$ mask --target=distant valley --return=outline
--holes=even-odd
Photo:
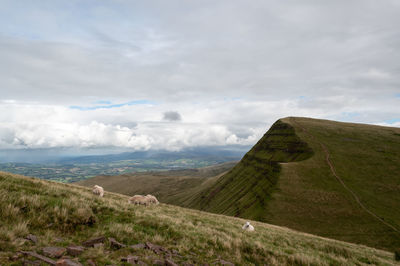
[[[161,171],[185,169],[194,169],[218,164],[226,162],[239,160],[245,154],[244,150],[238,149],[225,150],[216,148],[200,148],[177,152],[159,151],[139,152],[104,155],[75,157],[59,159],[53,162],[35,163],[27,163],[15,162],[0,163],[0,171],[3,171],[21,175],[37,177],[43,179],[67,183],[76,182],[100,175],[116,175],[132,173],[154,172]]]

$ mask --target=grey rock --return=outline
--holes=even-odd
[[[143,249],[147,246],[146,245],[142,243],[138,243],[140,244],[136,244],[129,247],[131,248],[136,249]]]
[[[225,265],[234,266],[234,264],[228,261],[227,261],[220,259],[216,262],[222,265]]]
[[[32,234],[29,234],[24,238],[31,241],[36,244],[38,241],[38,237]]]
[[[56,262],[56,265],[59,266],[82,266],[82,264],[76,261],[69,259],[61,259]]]
[[[157,259],[153,261],[153,265],[165,265],[165,262],[161,260]]]
[[[78,256],[84,252],[84,247],[80,246],[71,246],[67,247],[67,253],[72,256]]]
[[[46,247],[42,249],[43,254],[46,256],[53,258],[59,258],[63,256],[65,254],[66,250],[65,248],[61,247]]]
[[[151,242],[146,242],[146,246],[145,248],[152,250],[154,253],[159,254],[163,252],[165,252],[168,250],[164,248],[164,247],[150,243]]]
[[[48,264],[52,265],[56,265],[56,262],[53,260],[49,258],[36,253],[37,252],[27,251],[21,251],[22,254],[34,257],[42,261],[47,263]]]
[[[165,265],[168,266],[178,266],[178,264],[176,264],[173,260],[169,259],[165,259]]]
[[[92,247],[96,244],[100,243],[104,243],[105,239],[104,235],[99,237],[93,238],[86,241],[82,243],[83,246],[88,247]]]
[[[90,259],[86,261],[86,265],[91,266],[96,266],[96,263],[92,260]]]
[[[41,263],[41,261],[39,260],[32,261],[28,260],[23,260],[22,265],[25,266],[39,266]]]
[[[127,246],[117,241],[113,238],[108,238],[109,240],[110,245],[112,248],[119,249],[124,248]]]
[[[121,259],[121,261],[133,264],[136,264],[138,262],[139,258],[138,256],[129,255],[126,257]]]

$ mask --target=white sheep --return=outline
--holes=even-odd
[[[103,197],[104,193],[104,189],[100,186],[96,185],[94,185],[93,190],[92,189],[93,194],[98,195],[101,197]]]
[[[151,204],[153,204],[158,205],[159,203],[159,202],[155,196],[149,194],[147,195],[146,196]]]
[[[158,205],[159,203],[157,199],[153,196],[149,194],[145,196],[140,195],[136,195],[132,196],[129,200],[129,204],[130,203],[137,205],[143,205],[147,206],[153,204]]]
[[[242,229],[248,231],[254,231],[254,227],[249,223],[251,222],[246,222],[245,225],[243,225]]]
[[[146,206],[150,204],[150,199],[145,196],[139,195],[135,195],[133,196],[129,199],[130,204],[131,203],[137,205],[144,205]]]

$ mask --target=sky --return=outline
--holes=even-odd
[[[0,150],[34,149],[82,149],[121,148],[134,151],[163,149],[175,151],[190,147],[241,145],[253,145],[277,119],[289,116],[299,116],[400,127],[400,0],[338,0],[334,1],[306,0],[251,0],[204,0],[194,1],[172,0],[127,1],[51,0],[0,0]]]

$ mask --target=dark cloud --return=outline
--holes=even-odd
[[[179,115],[181,114],[175,111],[168,111],[163,113],[163,120],[170,121],[181,121],[182,119],[181,115]]]

